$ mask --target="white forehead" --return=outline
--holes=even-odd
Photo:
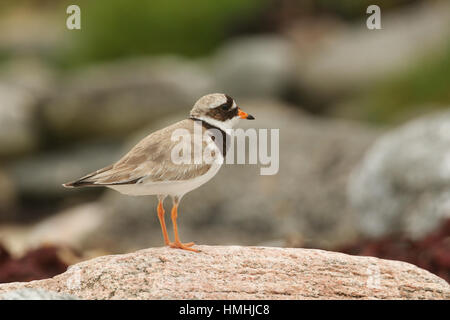
[[[199,107],[203,109],[206,108],[214,108],[219,106],[227,102],[227,97],[223,94],[219,93],[215,93],[213,94],[209,94],[202,97],[196,102],[195,107]]]

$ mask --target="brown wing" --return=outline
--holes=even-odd
[[[172,151],[181,141],[171,141],[172,133],[177,129],[184,129],[191,135],[191,150],[194,150],[194,144],[197,140],[193,138],[193,121],[189,119],[178,122],[178,123],[153,133],[142,140],[129,152],[115,164],[104,168],[87,175],[78,180],[65,184],[66,187],[90,186],[112,185],[127,184],[134,184],[143,180],[156,182],[161,181],[174,181],[185,180],[205,174],[210,169],[211,164],[204,163],[196,164],[175,164],[171,158]],[[206,148],[206,143],[201,138],[202,147]]]

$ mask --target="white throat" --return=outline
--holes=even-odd
[[[221,121],[205,116],[197,116],[199,117],[194,117],[207,123],[224,131],[226,131],[233,128],[237,123],[240,119],[239,117],[235,117],[231,119],[229,119],[225,121]]]

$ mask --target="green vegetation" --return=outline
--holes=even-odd
[[[267,0],[197,0],[193,1],[177,0],[119,0],[99,1],[85,0],[78,3],[82,9],[82,32],[75,32],[71,34],[75,36],[72,47],[62,57],[63,64],[70,66],[134,55],[175,53],[190,56],[197,56],[209,53],[221,43],[233,30],[235,25],[246,21],[263,9]]]

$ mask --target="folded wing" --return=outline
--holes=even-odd
[[[173,141],[171,139],[173,131],[177,129],[185,129],[191,136],[191,141],[190,151],[194,150],[194,144],[200,142],[204,149],[206,145],[201,136],[200,139],[194,139],[193,126],[193,120],[187,119],[149,135],[140,142],[129,152],[121,159],[117,163],[91,173],[77,180],[64,184],[65,187],[100,186],[134,184],[145,182],[179,181],[191,179],[204,174],[210,169],[211,164],[204,163],[196,164],[192,163],[186,164],[177,164],[172,161],[172,150],[183,141],[189,143],[185,139]]]

